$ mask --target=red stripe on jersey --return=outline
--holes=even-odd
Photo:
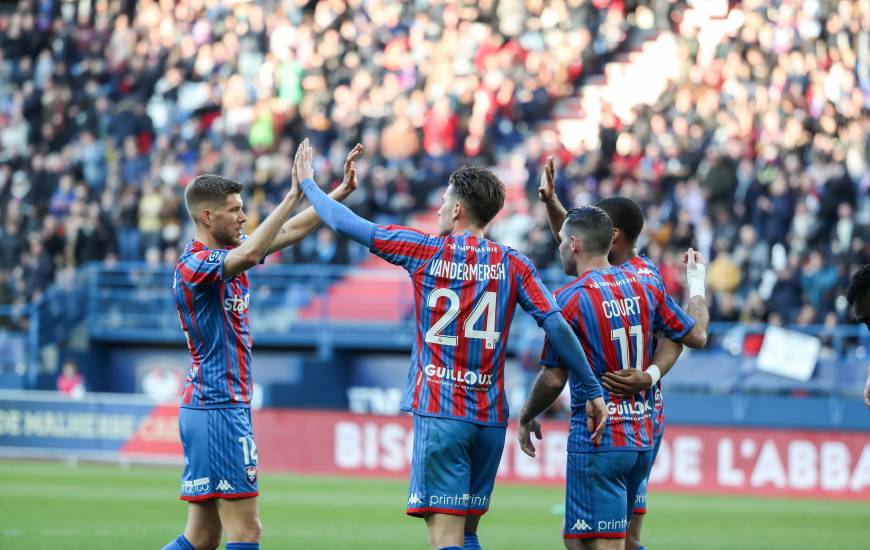
[[[236,312],[234,307],[233,311],[229,312],[232,328],[235,333],[234,338],[239,370],[239,376],[242,401],[247,403],[248,399],[248,381],[247,354],[245,349],[242,331],[242,325],[241,312]],[[239,281],[240,276],[232,280],[232,291],[234,296],[242,297],[242,290]]]
[[[178,265],[181,272],[183,281],[198,284],[208,282],[216,282],[219,278],[216,273],[214,274],[201,272],[193,269],[188,266],[182,260]]]
[[[441,406],[441,391],[443,386],[436,381],[427,379],[427,383],[429,388],[430,393],[428,402],[427,411],[431,413],[442,413]],[[444,359],[444,346],[440,344],[431,344],[427,343],[428,347],[432,354],[433,360],[433,364],[437,367],[441,367],[448,368]],[[447,297],[439,299],[432,311],[432,315],[431,319],[441,319],[448,309],[450,301]],[[453,261],[455,252],[449,245],[454,243],[455,239],[451,237],[444,241],[444,260],[449,263]],[[446,277],[437,276],[435,279],[434,289],[441,288],[449,288],[450,282]],[[443,308],[439,305],[443,303]]]
[[[502,334],[500,343],[493,347],[493,349],[489,349],[484,345],[482,349],[480,365],[480,374],[485,375],[493,372],[493,363],[495,351],[500,345],[503,353],[506,348],[507,334]],[[490,402],[489,396],[491,389],[490,387],[490,391],[482,392],[477,392],[475,403],[477,407],[475,415],[476,419],[485,422],[490,422],[489,416]],[[499,265],[503,260],[503,247],[497,246],[497,251],[491,251],[489,258],[490,265]],[[487,286],[487,291],[497,292],[499,284],[495,278],[491,278]],[[501,327],[506,331],[509,327],[509,317],[506,317],[506,327]],[[498,415],[497,421],[503,421],[503,412]],[[516,298],[516,293],[512,292],[511,297],[514,301]],[[516,302],[510,300],[506,303],[511,304]],[[503,373],[500,374],[499,379],[503,378]],[[492,313],[497,315],[497,311]]]
[[[424,245],[418,243],[398,240],[393,240],[375,239],[372,247],[386,254],[395,255],[417,259],[427,259],[439,251],[436,247]]]
[[[640,297],[640,315],[641,327],[645,340],[642,352],[641,363],[641,369],[644,370],[652,363],[652,355],[654,336],[651,324],[652,311],[655,305],[649,303],[649,298],[645,286],[638,282],[631,281],[630,285],[634,294]],[[646,433],[650,435],[650,444],[652,441],[652,435],[653,431],[652,422],[652,415],[656,413],[654,410],[649,413],[644,420],[644,429]],[[631,280],[638,280],[629,271],[624,274]],[[651,388],[646,392],[652,392],[655,388]],[[645,401],[647,396],[645,391],[644,395]]]
[[[603,311],[604,296],[601,290],[584,284],[584,289],[592,300],[592,307],[596,317],[596,324],[599,328],[603,354],[605,361],[605,371],[617,371],[622,369],[615,351],[615,343],[612,338],[611,326]],[[610,428],[613,446],[620,447],[625,447],[627,441],[622,423],[612,423],[608,420]],[[611,401],[618,405],[622,401],[620,397],[610,394]]]
[[[473,307],[477,282],[475,279],[467,281],[461,283],[459,313],[457,320],[457,347],[454,354],[453,368],[467,372],[469,368],[468,359],[468,351],[473,344],[466,339],[464,327]],[[453,387],[452,398],[452,414],[461,417],[465,417],[467,413],[467,396],[468,392],[465,384],[455,383]],[[474,236],[469,236],[465,242],[467,246],[465,265],[477,264],[477,257],[476,248],[479,240]],[[472,392],[473,395],[480,392]]]
[[[625,363],[632,368],[637,365],[637,348],[630,330],[632,321],[630,315],[620,315],[626,337],[628,338],[628,356]],[[637,447],[644,446],[641,436],[641,421],[632,413],[631,418],[633,437],[633,445]],[[607,275],[604,279],[614,284],[611,287],[615,299],[624,304],[626,299],[626,295],[623,291],[624,285],[616,285],[617,277],[613,275]],[[630,401],[632,411],[636,410],[634,407],[636,400],[634,395],[624,400]],[[627,279],[635,278],[633,274],[626,272],[622,275]],[[644,316],[639,309],[638,316],[642,321]],[[639,295],[642,300],[644,295]],[[642,352],[642,356],[646,354]]]
[[[199,329],[194,307],[192,293],[187,285],[183,280],[181,283],[186,305],[187,305],[197,340],[201,342],[205,345],[205,342]],[[202,378],[202,361],[200,356],[196,349],[196,342],[191,339],[188,346],[191,352],[195,367],[199,384],[199,394],[200,404],[204,404],[204,396]],[[180,315],[183,324],[183,316]]]
[[[424,343],[421,325],[423,301],[423,280],[425,277],[425,271],[421,269],[416,272],[412,278],[412,282],[415,287],[414,293],[416,304],[416,322],[417,356],[415,364],[418,370],[415,385],[412,409],[418,411],[423,384],[421,379],[425,376],[421,359],[423,352]]]
[[[531,277],[531,268],[514,256],[510,256],[510,262],[515,263],[520,276],[520,280],[528,294],[535,308],[542,311],[548,311],[551,309],[550,304],[540,287],[534,284],[525,285],[526,277]]]
[[[231,354],[229,349],[230,331],[227,319],[227,313],[225,309],[222,317],[225,329],[224,338],[227,367],[227,382],[231,398],[231,402],[235,403],[237,400],[234,392],[232,379],[233,377],[231,362]],[[224,304],[225,300],[226,283],[220,285],[220,305]]]
[[[491,367],[493,371],[498,373],[497,382],[497,392],[498,400],[496,404],[496,422],[504,422],[506,418],[505,406],[506,396],[504,390],[504,367],[506,344],[510,326],[510,316],[506,315],[504,330],[502,337],[506,341],[499,358],[495,358],[499,363]],[[521,280],[517,280],[518,273],[516,264],[513,256],[508,256],[508,273],[511,282],[510,287],[510,293],[508,299],[507,304],[516,304],[518,300],[519,289],[517,285],[521,284]]]

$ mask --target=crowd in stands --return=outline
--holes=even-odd
[[[618,193],[632,197],[643,206],[648,220],[641,243],[660,267],[673,295],[682,295],[679,254],[692,245],[708,258],[714,320],[831,323],[846,320],[842,288],[856,266],[870,261],[870,169],[870,6],[865,2],[747,0],[740,5],[741,24],[709,48],[699,27],[685,22],[691,2],[589,0],[415,1],[227,2],[219,0],[91,1],[24,0],[0,19],[0,304],[33,301],[55,279],[89,261],[171,263],[193,232],[182,202],[183,187],[201,172],[219,173],[245,183],[249,232],[289,187],[292,156],[301,137],[311,137],[319,156],[315,169],[320,185],[335,185],[345,154],[358,141],[367,147],[358,171],[362,187],[347,202],[361,214],[379,222],[406,222],[415,212],[429,209],[451,170],[463,161],[497,166],[506,179],[524,181],[526,191],[490,229],[546,268],[559,260],[535,191],[545,154],[559,157],[558,194],[570,206]],[[628,119],[604,109],[597,147],[577,153],[538,135],[538,124],[551,118],[558,101],[575,96],[612,53],[631,46],[633,27],[642,11],[655,19],[656,28],[678,35],[679,57],[660,61],[680,65],[680,77],[655,104],[635,108]],[[325,230],[287,252],[284,261],[326,263],[353,262],[355,253]]]

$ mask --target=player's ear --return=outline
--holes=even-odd
[[[452,219],[455,220],[459,219],[463,215],[464,208],[460,200],[456,200],[453,206],[452,215]]]
[[[206,207],[207,208],[201,208],[199,212],[198,219],[199,223],[206,227],[211,226],[212,217],[212,213],[210,209]]]
[[[616,245],[620,239],[621,237],[621,230],[617,228],[613,228],[612,243],[612,245]]]

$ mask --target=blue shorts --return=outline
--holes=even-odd
[[[442,513],[456,515],[483,514],[489,509],[490,499],[504,446],[506,427],[486,426],[455,419],[414,415],[413,450],[409,494],[406,513],[417,517],[430,513]]]
[[[568,453],[565,523],[563,531],[565,538],[587,539],[598,538],[625,538],[632,506],[640,483],[647,474],[652,458],[651,451],[612,451]]]
[[[652,459],[650,462],[650,468],[643,480],[638,490],[633,509],[633,514],[646,514],[647,508],[647,488],[649,476],[654,462],[658,454],[663,437],[663,433],[655,439],[652,454]]]
[[[246,498],[258,496],[257,450],[253,437],[250,408],[197,409],[181,408],[179,415],[180,434],[184,453],[184,467],[181,486],[181,500],[199,501],[217,498]]]

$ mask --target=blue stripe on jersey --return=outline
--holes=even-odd
[[[480,424],[505,425],[509,414],[504,389],[503,365],[510,324],[518,301],[540,323],[558,308],[529,260],[515,251],[497,243],[468,234],[436,237],[403,227],[379,226],[374,231],[371,250],[388,261],[404,267],[411,274],[414,287],[416,327],[408,384],[403,394],[402,409],[432,416],[459,418]]]
[[[248,322],[249,287],[246,273],[241,273],[229,281],[223,280],[223,263],[228,250],[209,250],[199,241],[191,241],[185,248],[177,264],[173,277],[173,290],[180,319],[192,358],[192,365],[185,383],[181,406],[190,408],[243,407],[249,406],[253,383],[250,371],[251,339]]]

